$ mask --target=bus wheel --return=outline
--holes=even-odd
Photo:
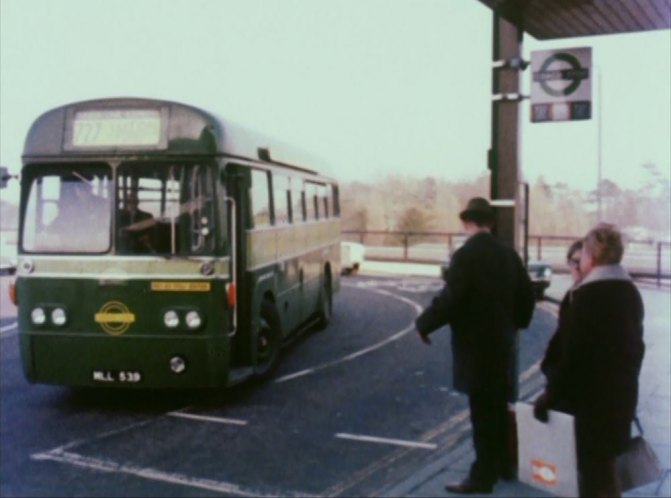
[[[260,325],[256,340],[256,364],[254,372],[256,377],[260,379],[267,379],[272,375],[278,364],[281,341],[281,328],[279,316],[273,303],[265,299],[261,305],[261,310],[259,319]]]
[[[327,327],[331,321],[333,301],[333,297],[331,279],[330,273],[326,273],[324,279],[324,286],[320,295],[319,301],[320,301],[317,326],[318,330],[321,330]]]

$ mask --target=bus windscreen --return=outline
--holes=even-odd
[[[113,174],[112,166],[105,164],[79,164],[75,166],[59,165],[27,169],[27,175],[31,178],[22,236],[22,247],[27,253],[101,253],[114,252],[121,255],[149,254],[181,256],[214,254],[215,244],[215,205],[210,168],[196,164],[130,162],[121,164]]]
[[[118,253],[125,254],[152,253],[170,255],[213,254],[215,242],[214,201],[210,168],[196,164],[144,163],[126,163],[119,166],[117,178],[117,211],[116,232]]]
[[[60,253],[100,253],[108,251],[110,247],[112,196],[111,168],[106,165],[80,165],[74,166],[55,166],[40,170],[38,174],[33,174],[29,169],[30,185],[22,235],[22,248],[29,252]]]

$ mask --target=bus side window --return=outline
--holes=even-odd
[[[292,189],[291,193],[292,201],[292,221],[295,223],[306,221],[305,198],[305,193],[303,189],[302,181],[294,179],[292,183]]]
[[[322,218],[329,218],[332,212],[330,208],[329,198],[327,188],[323,184],[318,187],[319,196],[320,210],[322,213]]]
[[[40,222],[38,226],[42,228],[51,224],[57,216],[59,209],[59,197],[61,179],[57,176],[47,176],[38,180],[38,187],[40,191],[36,198],[39,200],[38,218]]]
[[[228,234],[229,226],[229,221],[227,213],[229,212],[228,205],[226,201],[227,195],[227,190],[226,175],[223,170],[219,172],[218,178],[219,184],[217,188],[218,191],[217,216],[219,220],[219,231],[220,235],[217,249],[227,251],[228,249],[229,238]]]
[[[338,185],[331,185],[331,195],[332,213],[334,217],[340,216],[339,194]]]
[[[313,221],[318,219],[317,189],[317,184],[307,182],[305,186],[305,201],[308,221]]]
[[[289,223],[289,180],[285,175],[273,174],[272,180],[273,182],[274,219],[274,224],[277,225],[285,224]]]
[[[209,172],[207,169],[201,166],[194,166],[191,173],[189,199],[193,207],[190,212],[189,222],[191,233],[191,252],[198,252],[211,248],[213,228],[213,220],[212,216],[213,200],[212,184]]]
[[[268,175],[267,171],[252,169],[251,174],[252,184],[250,190],[250,198],[252,218],[253,227],[261,227],[270,225],[270,201]]]

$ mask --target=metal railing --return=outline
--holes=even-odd
[[[431,264],[440,264],[448,261],[451,254],[462,245],[466,238],[465,233],[453,232],[435,232],[431,231],[413,232],[387,231],[372,230],[368,231],[342,230],[342,239],[363,244],[366,248],[366,259],[382,261],[396,261]],[[630,240],[626,243],[623,264],[632,276],[638,279],[654,279],[658,286],[671,280],[671,242]],[[570,244],[580,237],[544,235],[530,235],[527,248],[529,259],[543,261],[551,265],[554,271],[559,273],[567,271],[565,263],[566,252]]]

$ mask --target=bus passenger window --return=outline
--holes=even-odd
[[[332,208],[332,212],[334,217],[338,217],[340,215],[339,196],[338,186],[336,185],[331,185],[331,194],[332,198],[331,200]]]
[[[294,223],[306,221],[305,202],[305,194],[302,188],[302,183],[294,181],[293,188],[291,192],[292,204],[292,220]]]
[[[329,199],[326,187],[327,186],[321,185],[318,188],[320,209],[322,214],[322,218],[328,218],[331,214]]]
[[[275,225],[285,224],[289,223],[289,180],[286,176],[274,174],[272,179],[273,183],[274,218]]]
[[[212,183],[207,169],[197,165],[190,170],[189,187],[189,202],[191,206],[189,210],[189,225],[191,238],[190,251],[197,254],[212,245],[212,216],[213,200]]]
[[[251,170],[252,184],[250,191],[250,197],[253,227],[261,227],[270,225],[270,204],[268,174],[266,171],[258,170]]]
[[[317,185],[312,183],[306,183],[305,188],[305,200],[307,215],[307,220],[310,221],[317,220],[319,216],[318,212],[317,193]]]

